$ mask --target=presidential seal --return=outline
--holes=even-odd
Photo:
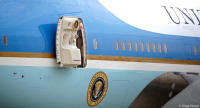
[[[89,106],[95,106],[99,104],[103,99],[106,94],[108,87],[108,80],[106,74],[103,72],[97,72],[92,78],[89,84],[87,95],[87,102]]]

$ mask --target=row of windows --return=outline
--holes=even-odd
[[[127,47],[129,48],[126,48],[126,47],[125,43],[126,44],[124,40],[122,40],[121,43],[121,49],[123,50],[127,50],[131,51],[133,50],[137,52],[139,50],[143,52],[146,50],[147,52],[151,52],[151,51],[155,52],[159,51],[157,52],[162,53],[163,50],[165,54],[166,53],[168,52],[168,48],[166,43],[165,43],[162,45],[161,43],[157,43],[157,44],[153,42],[154,43],[146,42],[148,43],[140,42],[135,41],[135,42],[128,41],[128,45]],[[97,49],[98,47],[98,42],[95,38],[93,41],[94,49]],[[115,43],[115,50],[117,50],[117,52],[120,48],[119,49],[119,44],[120,44],[118,40],[116,40]],[[194,55],[197,55],[198,51],[197,52],[197,47],[195,46],[193,47],[194,53]],[[145,46],[146,44],[146,48],[145,50]],[[140,44],[140,49],[139,47]],[[134,48],[133,46],[134,44]]]
[[[157,48],[159,49],[156,49],[156,44],[157,43],[150,43],[152,44],[151,46],[149,42],[148,42],[145,44],[146,43],[142,42],[138,42],[136,41],[133,43],[131,41],[128,41],[128,48],[127,48],[130,52],[131,50],[132,52],[133,48],[136,52],[139,50],[143,52],[145,51],[145,45],[147,46],[146,47],[147,52],[151,52],[151,50],[154,52],[158,51],[158,52],[162,53],[162,47],[161,43],[158,43],[157,46],[158,44]],[[119,50],[119,42],[117,39],[115,42],[115,49],[118,50]],[[122,50],[126,50],[125,43],[125,41],[121,41],[121,44]],[[164,43],[163,49],[166,54],[168,51],[167,45],[168,44]],[[140,44],[140,48],[138,47]],[[134,48],[133,47],[133,45],[134,43]]]
[[[133,45],[134,43],[134,49],[137,53],[138,50],[140,50],[143,52],[144,52],[145,48],[144,49],[145,45],[144,47],[144,42],[139,42],[141,43],[137,42],[136,40],[133,44],[131,41],[128,41],[128,50],[131,51],[133,50]],[[122,41],[121,42],[121,46],[122,50],[126,50],[127,49],[125,44],[126,44],[124,40]],[[146,48],[147,52],[151,52],[151,46],[149,42],[147,43],[146,44]],[[95,38],[93,41],[94,49],[97,49],[98,47],[98,42]],[[115,49],[118,50],[119,50],[119,42],[117,39],[115,42]],[[161,43],[158,43],[158,50],[161,54],[162,51],[162,47]],[[156,52],[156,44],[154,43],[152,43],[152,48],[153,52]],[[167,45],[165,42],[163,49],[164,47],[164,52],[167,53],[168,51]],[[141,45],[140,49],[138,47],[140,43],[140,47]]]

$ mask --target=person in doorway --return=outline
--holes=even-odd
[[[82,35],[84,34],[82,34],[83,26],[82,19],[78,18],[79,24],[78,31],[77,29],[77,34],[75,36],[76,40],[76,44],[77,48],[81,49],[80,50],[81,56],[81,66],[79,67],[83,67],[83,39]]]
[[[82,32],[83,26],[82,21],[79,17],[78,22],[79,20],[79,25],[77,33],[75,36],[76,40],[76,44],[77,48],[81,49],[82,43],[83,45],[82,40]]]

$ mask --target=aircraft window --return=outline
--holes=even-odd
[[[143,53],[144,49],[144,42],[139,43],[141,44],[141,50]]]
[[[158,49],[161,54],[162,50],[161,43],[158,44]]]
[[[130,52],[132,49],[132,44],[130,40],[128,43],[128,48]]]
[[[197,48],[198,47],[194,46],[194,55],[197,55]]]
[[[135,44],[135,50],[137,53],[138,49],[138,43],[137,42],[133,43]]]
[[[125,43],[125,41],[122,41],[122,50],[126,50]]]
[[[97,49],[98,47],[98,42],[95,38],[93,41],[94,49]]]
[[[165,42],[164,47],[164,52],[167,53],[168,51],[167,44]]]
[[[3,41],[3,45],[7,46],[8,44],[8,37],[5,35],[3,35],[2,38]]]
[[[147,49],[147,52],[150,52],[150,45],[149,41],[146,45]]]
[[[153,52],[156,52],[156,45],[157,44],[153,43],[152,42]]]
[[[118,50],[119,50],[119,43],[117,39],[115,42],[115,49]]]

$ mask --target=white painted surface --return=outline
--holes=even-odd
[[[18,57],[20,58],[16,57],[0,57],[0,65],[6,65],[10,66],[8,65],[15,66],[60,66],[56,63],[56,59],[48,58],[28,58]]]
[[[177,72],[200,72],[200,65],[190,65],[176,64],[172,64],[156,63],[139,62],[131,62],[115,61],[108,61],[94,60],[90,60],[89,59],[87,68],[94,68],[111,69],[119,69],[134,70],[138,70],[155,71],[160,71]]]
[[[196,72],[200,73],[200,65],[192,65],[174,64],[155,63],[137,62],[130,62],[116,61],[112,61],[94,60],[88,60],[87,64],[88,63],[86,68],[94,68],[107,69],[111,69],[130,70],[137,70],[154,71],[158,71],[177,72]],[[25,58],[7,57],[0,57],[0,65],[3,66],[41,66],[54,67],[58,67],[60,66],[56,63],[56,59],[46,58]]]
[[[100,3],[107,9],[117,17],[126,23],[138,28],[149,31],[158,33],[174,35],[189,36],[200,37],[200,26],[197,19],[193,13],[189,10],[188,11],[195,23],[195,25],[191,23],[192,22],[188,19],[186,20],[190,23],[188,24],[184,24],[184,19],[178,9],[174,9],[179,17],[181,22],[180,24],[176,24],[172,22],[166,11],[162,6],[173,7],[177,7],[181,9],[186,8],[188,9],[200,10],[200,1],[198,0],[99,0]],[[169,11],[174,19],[177,20],[177,18],[172,9],[169,8]],[[200,20],[200,11],[194,11]]]

